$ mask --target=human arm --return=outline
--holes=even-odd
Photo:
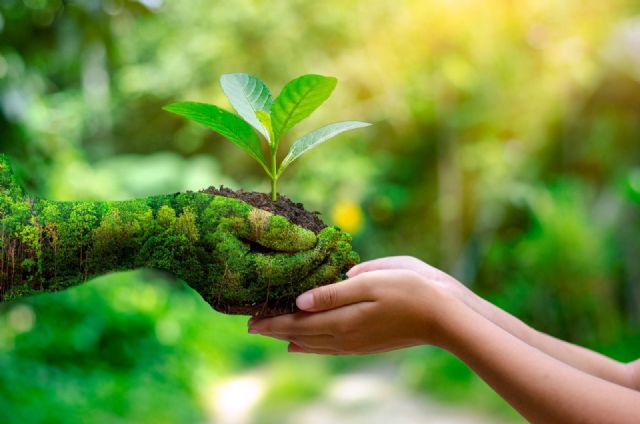
[[[447,330],[449,337],[443,347],[462,360],[529,421],[535,423],[640,423],[640,392],[593,375],[571,366],[531,346],[468,308],[459,308],[449,321]]]
[[[289,351],[296,352],[338,354],[362,354],[382,352],[409,346],[428,344],[438,346],[448,350],[465,362],[526,418],[534,422],[548,423],[561,422],[627,423],[640,421],[640,411],[636,406],[640,401],[640,393],[629,388],[587,373],[556,359],[519,339],[484,317],[453,295],[440,284],[409,270],[377,270],[360,274],[342,282],[315,289],[298,298],[298,306],[308,311],[269,319],[250,321],[250,331],[289,341]]]
[[[524,342],[565,363],[590,374],[618,384],[638,390],[640,386],[640,362],[624,363],[612,359],[591,350],[572,344],[536,330],[519,319],[477,295],[466,286],[448,274],[414,257],[406,256],[394,256],[376,259],[358,264],[348,271],[347,276],[352,277],[368,271],[387,269],[410,269],[438,284],[445,290],[482,316]]]

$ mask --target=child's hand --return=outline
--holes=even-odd
[[[408,256],[390,256],[376,259],[361,263],[353,267],[347,272],[347,276],[351,278],[366,272],[377,270],[392,269],[401,269],[414,271],[434,283],[439,285],[453,296],[475,310],[479,310],[479,298],[463,284],[454,278],[442,271],[414,257]]]
[[[252,319],[249,324],[249,331],[289,341],[289,351],[298,352],[338,354],[362,354],[382,352],[415,345],[428,344],[438,345],[442,342],[443,326],[449,315],[461,304],[443,288],[441,284],[428,279],[414,271],[394,269],[364,272],[345,281],[317,288],[302,294],[297,300],[297,305],[303,312],[265,319]]]

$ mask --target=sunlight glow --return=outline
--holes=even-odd
[[[331,400],[338,403],[347,404],[365,403],[370,402],[382,401],[390,395],[390,386],[385,383],[375,376],[363,374],[354,374],[335,379],[334,383],[330,388],[328,395]]]
[[[215,422],[223,424],[236,424],[245,423],[249,419],[251,410],[258,402],[264,393],[265,389],[264,381],[256,376],[241,376],[243,377],[234,378],[218,385],[213,391],[211,399],[216,417]]]

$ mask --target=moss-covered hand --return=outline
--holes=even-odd
[[[268,315],[289,312],[294,309],[296,295],[310,288],[342,279],[345,271],[358,261],[358,256],[351,248],[349,235],[334,227],[328,227],[317,234],[291,223],[285,218],[254,207],[237,199],[192,192],[163,195],[124,201],[54,201],[29,197],[14,179],[8,159],[0,154],[0,300],[9,300],[36,292],[60,290],[80,283],[92,277],[114,271],[151,267],[167,271],[184,280],[215,308],[223,312]]]

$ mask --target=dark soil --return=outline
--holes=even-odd
[[[235,198],[250,204],[255,207],[283,216],[293,223],[307,229],[312,231],[317,234],[327,226],[324,223],[319,217],[320,213],[316,211],[307,211],[304,207],[302,203],[297,203],[285,196],[279,194],[276,201],[272,201],[270,194],[258,192],[248,192],[242,190],[235,191],[221,185],[219,189],[212,186],[201,191],[213,195],[219,195],[231,198]]]

